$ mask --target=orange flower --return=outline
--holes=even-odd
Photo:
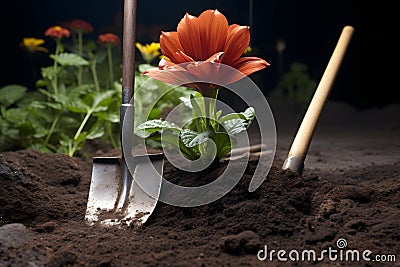
[[[193,81],[208,81],[217,80],[219,84],[230,84],[244,77],[267,67],[269,63],[262,59],[257,57],[241,57],[248,46],[250,41],[250,32],[248,26],[242,26],[235,24],[229,25],[225,16],[217,10],[206,10],[198,17],[193,16],[186,13],[183,19],[179,22],[176,32],[161,32],[160,39],[161,50],[164,57],[160,62],[158,68],[153,68],[146,70],[143,74],[170,84],[187,86],[197,90],[204,95],[207,95],[207,90],[219,87],[210,83],[193,83]],[[221,65],[227,65],[239,71],[243,75],[238,75],[231,71],[225,71],[231,68],[221,68]]]
[[[100,34],[98,37],[98,43],[101,45],[106,45],[117,46],[120,44],[120,40],[118,36],[114,34],[110,33],[106,33],[104,34]]]
[[[48,36],[60,39],[64,37],[68,38],[69,36],[70,38],[70,31],[67,29],[63,28],[59,26],[55,26],[48,28],[45,32],[45,36]]]
[[[93,28],[91,24],[83,20],[77,19],[74,20],[68,23],[68,28],[72,31],[76,32],[81,31],[82,33],[86,33],[93,32]]]

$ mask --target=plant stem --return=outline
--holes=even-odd
[[[210,93],[209,111],[209,122],[215,131],[218,126],[218,125],[216,122],[216,116],[215,112],[216,108],[216,103],[218,92],[219,89],[216,89],[211,95]]]
[[[107,123],[107,129],[110,140],[113,147],[114,148],[118,148],[118,146],[115,140],[112,130],[112,123],[113,122],[109,121]]]
[[[54,60],[53,68],[54,70],[55,75],[53,79],[51,79],[52,86],[54,91],[54,94],[57,95],[58,93],[58,72],[57,74],[58,68],[58,63]],[[56,38],[55,40],[56,42],[56,46],[55,55],[57,55],[61,52],[62,48],[61,40],[60,38]]]
[[[72,144],[73,143],[69,142],[68,147],[68,155],[71,157],[74,155],[76,148],[75,144],[73,147]]]
[[[75,142],[78,138],[82,131],[85,125],[90,117],[92,113],[91,109],[85,116],[74,137],[74,144]]]
[[[78,51],[80,56],[84,55],[83,54],[83,33],[80,29],[78,32]],[[82,70],[83,72],[82,66],[78,66],[78,85],[79,87],[82,83]]]
[[[68,155],[72,157],[77,149],[79,144],[80,143],[76,141],[79,137],[83,129],[86,124],[92,113],[92,110],[89,110],[85,116],[78,129],[73,139],[72,143],[73,144],[69,143],[68,150]]]
[[[54,145],[47,143],[44,144],[45,146],[46,147],[53,151],[54,152],[58,151],[57,150],[57,149]]]
[[[95,88],[97,92],[100,92],[100,88],[98,78],[96,69],[96,65],[97,63],[95,59],[90,63],[90,67],[92,74],[93,79],[95,86]]]
[[[61,116],[62,112],[62,110],[60,110],[57,115],[53,121],[53,122],[47,135],[45,141],[45,145],[48,145],[48,143],[54,131],[55,127],[57,124]]]
[[[108,45],[107,48],[107,52],[109,72],[110,88],[110,90],[113,86],[114,79],[113,74],[113,70],[112,53],[112,49],[111,45]]]
[[[218,93],[218,89],[210,89],[205,96],[202,96],[201,103],[202,107],[201,109],[203,113],[202,115],[204,119],[203,121],[203,125],[204,129],[202,129],[202,133],[204,131],[215,131],[216,122],[215,120],[216,116],[215,112],[216,104],[216,100]],[[207,149],[207,142],[204,143],[200,145],[199,146],[199,151],[202,156],[201,157],[205,156],[208,157],[209,155]],[[206,102],[208,102],[208,116],[207,118],[206,109]],[[207,98],[208,101],[205,101],[204,97],[208,97]]]

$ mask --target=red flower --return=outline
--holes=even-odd
[[[179,85],[185,84],[185,86],[193,88],[199,91],[204,95],[206,90],[219,87],[208,83],[197,83],[193,84],[193,81],[218,81],[218,84],[230,84],[250,74],[265,68],[270,64],[263,59],[256,57],[241,57],[248,46],[250,41],[250,32],[248,26],[242,26],[235,24],[229,25],[225,16],[217,10],[206,10],[198,17],[193,16],[186,13],[183,19],[179,22],[176,32],[161,32],[160,39],[161,50],[165,58],[160,61],[158,68],[153,68],[146,70],[143,74],[170,84]],[[228,71],[232,68],[221,68],[222,64],[227,65],[239,71]]]
[[[55,26],[48,28],[45,32],[45,36],[48,36],[61,39],[61,38],[66,37],[67,39],[70,35],[70,31],[67,29],[63,28],[59,26]]]
[[[114,34],[110,33],[104,33],[106,34],[101,34],[98,36],[98,40],[97,40],[100,45],[108,45],[117,46],[120,44],[120,40],[118,36]]]
[[[93,32],[93,28],[91,24],[83,20],[77,19],[74,20],[68,23],[68,28],[72,31],[77,32],[82,31],[80,32],[86,33]]]

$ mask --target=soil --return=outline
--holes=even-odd
[[[282,111],[277,119],[278,141],[275,160],[266,180],[255,192],[249,193],[247,189],[258,160],[249,161],[244,175],[235,188],[222,198],[207,205],[191,208],[174,207],[160,202],[148,221],[142,227],[125,229],[89,226],[84,220],[92,167],[91,156],[106,153],[98,150],[86,158],[42,153],[31,150],[10,151],[1,153],[0,160],[0,266],[220,266],[306,266],[311,265],[334,266],[400,266],[400,125],[398,119],[400,107],[392,106],[377,110],[357,111],[346,105],[337,103],[327,105],[321,118],[305,163],[305,170],[301,176],[281,169],[302,114],[286,114]],[[327,256],[321,261],[278,261],[275,251],[273,259],[259,260],[256,254],[267,246],[268,251],[287,250],[286,259],[290,250],[314,250],[318,253],[325,249],[338,249],[340,239],[347,242],[346,250],[373,251],[369,258],[373,259],[378,255],[386,256],[395,255],[396,262],[330,260]],[[208,182],[217,176],[227,163],[221,163],[205,173],[186,173],[165,162],[163,177],[176,183],[195,184]]]

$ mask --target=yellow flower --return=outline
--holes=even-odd
[[[164,59],[170,61],[170,59],[164,55],[160,55],[159,57],[160,59]]]
[[[47,53],[48,53],[48,51],[45,47],[41,47],[42,43],[43,45],[45,41],[43,39],[29,38],[23,38],[23,40],[20,45],[23,47],[24,47],[31,53],[33,53],[37,51],[41,51]]]
[[[148,63],[149,63],[153,60],[158,56],[160,55],[159,48],[160,50],[160,43],[157,43],[153,42],[150,44],[143,45],[138,42],[137,41],[136,46],[140,52],[144,60]]]

